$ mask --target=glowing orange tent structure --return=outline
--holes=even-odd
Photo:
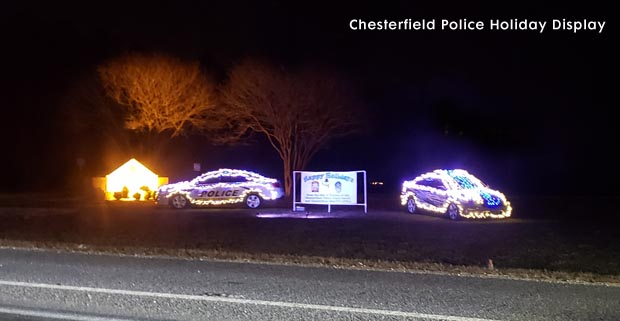
[[[105,191],[105,200],[144,200],[149,199],[154,191],[160,186],[168,183],[168,177],[160,177],[154,173],[134,158],[133,158],[103,178],[95,178],[93,182],[95,186]]]

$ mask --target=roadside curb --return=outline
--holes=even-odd
[[[262,253],[230,252],[214,250],[126,247],[120,248],[116,247],[94,246],[84,244],[18,241],[8,240],[0,240],[0,249],[39,251],[53,251],[63,253],[85,254],[124,257],[210,261],[255,264],[265,264],[354,270],[421,274],[496,279],[565,284],[620,287],[620,275],[601,275],[592,273],[553,271],[546,270],[498,268],[491,269],[478,266],[458,266],[438,263],[361,260],[332,257],[277,255]]]

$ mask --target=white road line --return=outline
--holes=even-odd
[[[33,288],[59,290],[97,293],[112,294],[146,297],[200,301],[219,302],[238,304],[266,306],[285,308],[318,310],[336,312],[340,312],[389,316],[448,321],[499,321],[501,320],[455,316],[388,310],[360,308],[314,304],[274,301],[244,299],[225,297],[217,297],[197,295],[166,293],[100,288],[76,286],[60,285],[41,283],[34,283],[0,280],[0,285],[9,286]]]
[[[130,319],[125,319],[110,317],[106,317],[87,315],[82,315],[70,313],[61,312],[57,312],[37,310],[31,310],[15,308],[10,308],[0,307],[0,314],[6,314],[22,316],[29,317],[36,317],[48,319],[66,320],[75,321],[133,321]]]

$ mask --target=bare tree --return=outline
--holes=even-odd
[[[111,115],[117,115],[121,111],[123,127],[130,131],[129,140],[130,154],[140,157],[156,169],[170,144],[172,139],[186,134],[193,130],[204,130],[210,123],[209,113],[215,106],[214,86],[201,70],[198,62],[186,62],[163,54],[127,54],[101,65],[97,69],[100,83],[106,95],[114,104],[107,108],[113,108]]]
[[[253,132],[264,134],[283,161],[284,182],[286,195],[290,196],[292,184],[291,171],[304,169],[313,156],[332,139],[354,133],[358,130],[360,124],[358,114],[354,111],[356,100],[352,90],[343,79],[333,74],[312,69],[291,73],[262,62],[251,60],[246,60],[232,69],[227,81],[221,89],[222,107],[217,109],[218,115],[217,119],[221,122],[223,135],[218,135],[219,140],[225,142],[234,142],[247,136]]]
[[[129,54],[111,61],[99,67],[98,71],[104,88],[108,95],[120,104],[127,108],[125,126],[130,129],[153,133],[169,133],[171,138],[183,134],[188,128],[204,129],[209,123],[208,113],[214,106],[214,94],[212,85],[201,71],[198,62],[187,63],[175,58],[159,54],[146,55],[138,54]]]

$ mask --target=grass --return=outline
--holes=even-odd
[[[23,206],[0,207],[0,243],[9,246],[30,246],[131,254],[167,255],[242,260],[247,259],[283,263],[291,262],[352,267],[449,271],[457,273],[510,274],[532,277],[620,283],[620,233],[614,224],[597,220],[513,219],[502,221],[467,221],[455,222],[427,215],[408,215],[401,211],[373,210],[366,216],[359,211],[336,211],[333,217],[318,219],[280,218],[256,218],[253,211],[222,209],[177,211],[153,208],[150,204],[104,203],[103,204],[57,207],[31,208]],[[260,211],[270,213],[287,213],[287,208],[267,208]],[[488,268],[490,259],[493,263],[493,270]]]

